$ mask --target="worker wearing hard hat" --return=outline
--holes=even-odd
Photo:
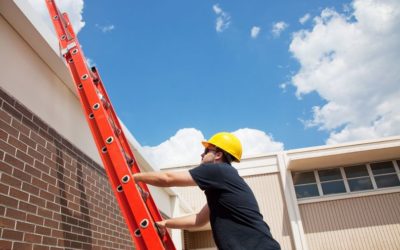
[[[140,181],[151,185],[164,187],[179,186],[199,186],[205,193],[207,200],[207,204],[196,214],[157,222],[158,227],[162,230],[169,228],[185,229],[202,226],[210,222],[215,242],[219,249],[280,249],[279,243],[273,239],[268,226],[264,221],[253,193],[247,184],[239,175],[237,170],[231,166],[231,161],[240,162],[242,153],[242,147],[239,139],[232,134],[225,132],[214,134],[210,140],[202,142],[205,149],[201,156],[202,158],[201,165],[188,171],[176,172],[155,172],[134,174],[135,181]]]

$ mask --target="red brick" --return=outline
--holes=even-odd
[[[20,211],[24,211],[36,214],[37,210],[37,207],[28,203],[21,201],[19,201],[19,205],[18,207]]]
[[[22,123],[28,127],[32,130],[36,132],[38,132],[39,131],[39,127],[29,119],[25,117],[22,117]]]
[[[10,190],[9,186],[2,183],[0,183],[0,192],[1,194],[5,194],[7,197],[9,193],[9,188]]]
[[[23,116],[22,115],[19,111],[9,104],[7,103],[3,103],[3,110],[10,114],[13,117],[19,120],[21,120]]]
[[[19,139],[23,142],[29,146],[33,148],[36,148],[37,143],[31,139],[27,136],[21,133],[19,136]]]
[[[31,223],[38,225],[43,225],[44,220],[43,218],[32,214],[28,214],[27,217],[27,219],[26,220]]]
[[[24,181],[25,182],[31,182],[32,177],[27,173],[15,168],[13,172],[13,176],[20,180]]]
[[[50,250],[64,250],[64,248],[60,247],[51,247]],[[93,248],[92,250],[94,250]]]
[[[51,185],[55,186],[57,183],[57,179],[51,176],[46,173],[42,173],[42,175],[41,179],[50,185]],[[35,164],[36,166],[36,161]],[[38,165],[40,165],[39,163]]]
[[[42,241],[42,236],[40,235],[28,233],[25,233],[24,240],[25,242],[34,243],[41,243]]]
[[[33,233],[35,228],[35,225],[33,224],[27,223],[25,222],[17,221],[16,230],[19,230],[20,231]]]
[[[41,172],[35,168],[29,165],[26,165],[24,170],[26,170],[24,171],[32,176],[39,178],[41,178]]]
[[[39,195],[39,189],[36,187],[32,185],[25,182],[22,185],[22,190],[23,190],[31,194],[33,194],[37,196]]]
[[[2,174],[1,177],[1,182],[5,184],[7,184],[14,187],[19,188],[21,187],[21,181],[16,178],[12,176],[10,176],[6,174]]]
[[[40,190],[39,196],[44,199],[48,201],[49,201],[53,202],[55,197],[53,194],[44,190]]]
[[[8,241],[6,240],[0,239],[0,249],[4,249],[4,250],[8,249],[12,249],[12,241]]]
[[[50,159],[46,157],[45,156],[44,163],[47,167],[48,166],[49,169],[57,169],[57,165],[56,162],[55,162]]]
[[[60,230],[52,230],[51,236],[57,238],[63,238],[64,236],[64,232]]]
[[[33,116],[32,112],[18,102],[16,102],[14,106],[18,111],[28,118],[32,120]]]
[[[9,136],[8,141],[9,144],[18,149],[22,151],[22,152],[26,152],[28,147],[27,146],[27,145],[16,138],[12,136]]]
[[[32,183],[31,181],[32,185],[33,185],[41,189],[47,190],[49,184],[42,180],[35,177],[32,177]]]
[[[45,219],[44,224],[44,226],[50,228],[54,229],[58,229],[59,227],[59,222],[58,222],[54,220],[49,219]]]
[[[8,163],[9,164],[14,167],[21,169],[24,169],[24,163],[18,159],[13,156],[12,156],[8,154],[7,153],[4,157],[4,162]]]
[[[61,142],[61,137],[57,131],[50,127],[49,126],[48,133],[53,137],[55,138],[53,139],[59,142]]]
[[[28,136],[29,136],[29,134],[31,130],[21,122],[19,120],[13,119],[11,125],[13,127],[19,131],[19,132],[24,134]]]
[[[32,121],[33,119],[33,122],[39,126],[39,127],[45,131],[49,130],[48,129],[48,125],[42,120],[35,115],[34,114]]]
[[[2,120],[0,120],[0,128],[7,133],[15,137],[18,137],[19,131],[11,126],[7,123]]]
[[[8,135],[8,133],[7,133],[1,129],[0,130],[0,140],[7,141]]]
[[[42,244],[53,246],[57,245],[57,239],[45,236],[43,236],[43,239]]]
[[[10,189],[10,196],[19,200],[28,201],[29,197],[29,194],[18,189],[16,189],[12,187]]]
[[[6,112],[4,110],[0,110],[0,120],[1,120],[8,124],[11,124],[12,117]]]
[[[39,144],[43,146],[46,146],[46,140],[41,137],[41,136],[36,133],[32,131],[30,135],[30,138]]]
[[[26,213],[12,208],[7,208],[5,213],[6,217],[15,219],[20,220],[25,220],[27,216]]]
[[[57,149],[55,145],[52,143],[50,143],[49,140],[46,144],[45,148],[49,150],[51,153],[55,154],[57,153]]]
[[[2,238],[5,239],[15,240],[18,241],[22,241],[23,237],[23,233],[21,232],[9,229],[4,229],[2,234]]]
[[[51,229],[41,226],[36,225],[35,232],[35,233],[43,235],[50,235],[51,233]]]
[[[24,250],[31,250],[33,249],[33,245],[29,243],[21,242],[14,242],[13,245],[13,249]]]
[[[0,150],[5,152],[11,155],[15,155],[16,151],[16,148],[11,145],[8,143],[2,140],[0,140]]]
[[[41,208],[41,207],[45,207],[45,200],[41,198],[31,195],[29,198],[29,202],[32,204],[37,205],[39,210],[37,211],[39,212]]]
[[[46,208],[56,212],[59,212],[61,210],[61,206],[55,203],[51,202],[47,202],[46,204]]]
[[[46,165],[39,161],[35,160],[34,165],[35,168],[47,174],[48,174],[50,169],[49,166]]]
[[[17,150],[16,157],[21,160],[30,165],[33,165],[34,161],[33,157],[32,157],[25,153],[20,151],[21,150]]]
[[[33,250],[49,250],[50,247],[48,246],[38,245],[34,245]]]
[[[53,212],[44,208],[43,209],[44,205],[43,207],[39,207],[38,210],[37,215],[38,215],[44,218],[45,219],[47,218],[52,219],[53,217]]]
[[[41,145],[38,145],[37,148],[38,153],[42,154],[43,155],[48,158],[51,158],[51,152],[47,149]]]
[[[0,228],[5,228],[14,229],[15,227],[15,220],[10,219],[8,218],[0,217]]]
[[[32,156],[35,159],[40,161],[41,162],[45,161],[44,160],[44,156],[37,151],[31,148],[28,148],[28,155]],[[39,144],[38,146],[40,146]]]

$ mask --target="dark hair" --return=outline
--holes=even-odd
[[[217,152],[221,152],[223,155],[222,160],[226,163],[231,165],[231,164],[234,160],[233,156],[225,151],[217,147]]]

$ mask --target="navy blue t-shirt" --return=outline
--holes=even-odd
[[[189,171],[192,177],[197,184],[205,193],[210,211],[210,221],[215,242],[218,248],[223,250],[227,249],[231,250],[236,249],[280,249],[279,243],[272,238],[269,227],[264,221],[253,193],[245,181],[239,175],[236,169],[230,165],[225,163],[207,163],[190,170]]]

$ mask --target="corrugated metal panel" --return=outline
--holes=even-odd
[[[274,237],[281,245],[282,249],[294,249],[288,214],[281,183],[278,172],[273,174],[268,174],[245,177],[245,181],[249,184],[255,195],[259,205],[261,213],[264,215],[264,219],[271,228],[271,232]]]
[[[201,249],[217,249],[215,245],[211,231],[187,232],[186,230],[184,234],[185,243],[184,245],[186,250]]]
[[[400,249],[400,193],[392,193],[390,194],[385,194],[346,199],[304,204],[299,205],[301,215],[309,249],[396,249]]]
[[[245,177],[245,180],[249,185],[253,191],[259,204],[261,212],[264,216],[265,221],[269,224],[272,234],[280,243],[283,249],[294,249],[287,210],[283,194],[282,187],[278,173],[266,174]],[[191,233],[185,232],[185,244],[188,249],[196,249],[214,246],[213,242],[211,246],[209,241],[212,241],[212,236],[210,231],[206,232],[193,232]],[[190,188],[179,188],[178,190],[186,201],[197,211],[205,204],[206,200],[202,191],[197,187],[192,187]]]

